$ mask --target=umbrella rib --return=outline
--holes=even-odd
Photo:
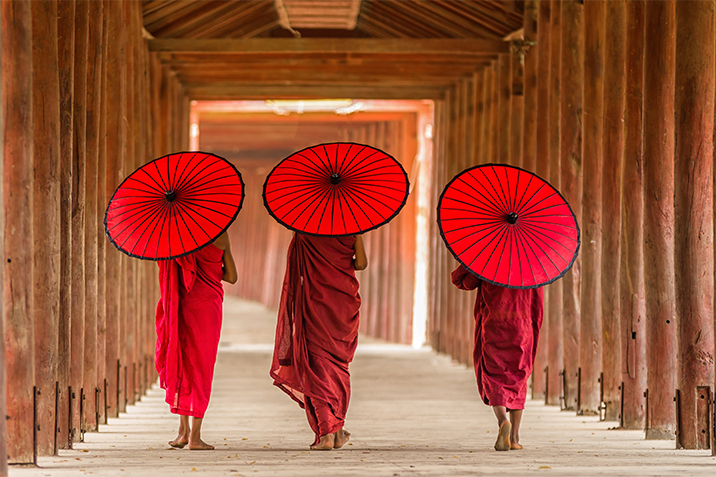
[[[465,219],[476,219],[482,217],[487,217],[494,218],[503,222],[504,222],[503,216],[494,214],[485,214],[481,215],[477,214],[474,210],[460,208],[452,207],[441,207],[440,210],[443,211],[457,211],[470,213],[474,215],[471,217],[462,217]],[[444,220],[452,220],[450,219],[441,219]]]
[[[175,166],[174,181],[171,181],[171,178],[170,181],[170,186],[174,187],[174,185],[172,182],[176,183],[178,171],[179,164],[183,154],[179,154],[179,157],[177,158]],[[167,165],[169,161],[167,159]]]
[[[185,194],[184,193],[183,198],[187,198],[208,196],[241,196],[242,194],[241,193],[229,192],[205,192],[201,191],[198,193]]]
[[[445,234],[455,232],[460,230],[464,230],[465,228],[478,227],[482,227],[477,230],[451,242],[451,245],[457,244],[461,241],[479,234],[484,236],[486,231],[491,230],[490,233],[494,233],[494,232],[507,224],[498,225],[475,226],[471,226],[463,228],[446,231],[444,232]]]
[[[179,177],[176,182],[175,187],[178,188],[185,179],[184,175],[187,171],[190,165],[191,165],[191,161],[198,155],[198,152],[195,152],[192,156],[192,157],[188,159]],[[190,174],[191,174],[201,161],[201,160],[197,161],[197,162],[189,173]]]
[[[211,185],[214,183],[223,180],[221,179],[237,178],[236,174],[233,171],[227,175],[210,179],[208,178],[215,173],[220,171],[216,170],[209,174],[191,186],[188,192],[193,192],[199,188],[203,188],[207,186],[210,188],[226,186],[231,184],[227,184]],[[182,193],[184,190],[182,188]]]
[[[475,221],[476,219],[469,217],[454,217],[450,218],[441,218],[440,223],[448,222],[458,220],[462,221],[469,220]],[[480,225],[485,224],[500,224],[505,222],[502,220],[495,220],[487,222],[487,221],[480,222]],[[455,230],[461,230],[465,228],[474,227],[478,225],[472,224],[458,229],[452,229]]]
[[[531,210],[529,212],[525,212],[521,215],[524,217],[528,217],[539,212],[541,212],[548,209],[556,207],[564,206],[564,202],[559,203],[551,205],[534,210]],[[537,204],[542,202],[550,198],[555,196],[557,194],[554,194],[541,200],[537,203],[530,207],[530,209],[531,209],[537,205]]]
[[[134,177],[134,173],[125,180],[128,181],[133,181],[145,186],[149,187],[150,190],[155,191],[159,194],[164,194],[164,191],[158,188],[154,188],[150,183],[143,182]],[[151,192],[143,189],[135,189],[127,186],[122,184],[121,189],[137,190],[144,192]]]
[[[487,181],[490,187],[493,191],[495,195],[494,197],[500,202],[506,215],[510,212],[505,203],[503,201],[502,203],[502,198],[495,187],[489,179],[484,171],[482,169],[484,168],[477,168],[477,169],[483,176]]]
[[[157,162],[158,161],[153,161],[153,163],[151,163],[155,166],[155,170],[157,171],[158,176],[165,188],[165,190],[169,190],[168,186],[165,184],[164,177],[163,177],[161,172],[158,167]]]
[[[130,187],[125,186],[121,186],[121,190],[131,190],[148,194],[151,194],[147,196],[139,196],[142,197],[154,197],[158,199],[163,198],[164,198],[164,192],[162,191],[157,191],[157,195],[152,195],[152,191],[156,190],[152,188],[150,190],[138,189]],[[135,195],[127,197],[129,198],[138,197]],[[114,200],[115,200],[119,199],[115,197]]]
[[[524,206],[523,202],[525,198],[530,186],[532,182],[536,176],[530,174],[530,177],[527,185],[523,189],[522,195],[516,205],[516,209],[515,213],[520,214],[521,212],[522,207]]]
[[[520,229],[520,234],[524,236],[524,240],[530,240],[534,245],[534,246],[538,247],[543,254],[552,264],[556,270],[560,270],[560,269],[537,241],[536,238],[529,234],[523,233]],[[546,276],[550,277],[540,259],[535,255],[535,257],[540,264]],[[548,247],[557,253],[554,249],[547,244],[544,240],[540,239],[544,245]],[[558,254],[560,257],[562,256]]]
[[[320,205],[320,203],[327,194],[327,187],[323,191],[319,191],[314,198],[299,214],[291,223],[292,227],[296,222],[308,209],[312,205],[318,201],[318,204],[314,208],[306,222],[307,225],[308,223],[315,213],[315,212]]]
[[[534,220],[538,218],[546,217],[544,218],[553,217],[573,217],[570,215],[546,215],[544,216],[538,216],[530,217],[524,220],[524,223],[529,224],[545,224],[556,225],[563,228],[569,228],[567,229],[577,230],[577,227],[569,225],[561,224],[557,224],[553,221]],[[570,239],[573,240],[575,239]]]
[[[187,250],[183,242],[182,234],[180,233],[179,232],[179,227],[178,218],[176,218],[180,215],[178,213],[174,213],[173,216],[176,227],[177,235],[178,235],[181,246],[182,253],[187,251]],[[171,244],[171,239],[170,241],[170,246]]]
[[[340,216],[341,217],[344,229],[344,233],[348,233],[347,225],[346,224],[345,220],[345,216],[342,212],[341,201],[346,201],[346,206],[351,213],[353,216],[353,214],[352,210],[348,206],[347,201],[344,196],[344,192],[339,188],[338,189],[337,199],[339,206],[339,210],[341,211]],[[354,215],[354,220],[357,227],[357,221]]]
[[[308,149],[309,151],[315,155],[319,162],[320,163],[315,163],[323,173],[327,174],[328,178],[331,175],[330,166],[326,168],[326,164],[325,164],[320,156],[311,148],[312,149]],[[302,151],[297,154],[304,158],[308,161],[312,161],[312,159],[302,154]]]
[[[343,168],[344,168],[347,157],[351,150],[353,146],[351,143],[345,153],[340,165],[339,167],[338,165],[337,173],[342,174]],[[338,151],[339,145],[337,145],[336,148],[336,152]]]
[[[163,202],[163,200],[158,198],[154,198],[138,202],[134,202],[125,204],[120,204],[113,207],[111,209],[108,213],[108,218],[112,213],[111,218],[118,217],[128,212],[132,212],[132,208],[128,211],[118,211],[123,208],[138,206],[143,207],[147,204],[151,204],[156,203]]]
[[[202,176],[201,174],[208,169],[216,164],[221,163],[222,159],[216,159],[215,161],[209,164],[203,165],[201,162],[197,162],[192,169],[192,171],[183,179],[181,183],[177,184],[175,192],[179,193],[192,185],[194,181],[201,180]],[[223,169],[217,169],[203,177],[206,177],[217,172]],[[201,165],[203,166],[200,170],[196,171],[196,169]]]
[[[157,204],[151,212],[141,216],[127,225],[127,226],[116,234],[113,235],[117,237],[122,235],[125,231],[139,222],[139,225],[134,228],[137,229],[148,220],[154,217],[156,217],[156,213],[160,211],[164,204]],[[133,235],[131,232],[128,237],[120,244],[120,247],[123,247],[126,242]],[[114,228],[120,224],[115,224]],[[144,218],[144,220],[141,219]]]
[[[487,244],[480,253],[475,256],[468,267],[471,267],[475,260],[486,250],[489,245],[497,239],[500,234],[500,230],[497,230],[494,234],[494,236]],[[496,244],[486,261],[484,266],[483,266],[481,271],[484,272],[485,268],[489,262],[497,247]],[[477,241],[467,248],[469,249],[477,245]],[[507,224],[502,227],[502,234],[504,237],[504,230]],[[499,240],[498,243],[499,245]]]
[[[465,181],[461,175],[457,178],[464,184],[473,190],[483,198],[488,203],[493,206],[495,211],[501,212],[504,216],[508,213],[503,210],[501,205],[494,202],[491,197],[486,196],[481,192],[476,189],[470,184]],[[474,199],[474,197],[470,195],[466,192],[456,188],[450,188],[460,192],[469,197]]]
[[[529,229],[533,229],[531,233],[540,235],[550,240],[559,245],[563,248],[568,252],[572,252],[573,253],[571,249],[564,245],[560,242],[551,237],[540,230],[535,230],[534,231],[535,227],[526,226],[524,224],[521,226]],[[556,248],[552,247],[547,241],[543,240],[546,246],[550,247],[550,249],[556,253],[564,260],[564,257],[558,252]],[[538,227],[543,230],[549,230],[544,228]],[[559,235],[564,236],[557,232],[553,232]],[[565,236],[565,238],[570,238],[568,237]]]
[[[304,172],[312,171],[316,173],[316,177],[325,177],[325,171],[319,166],[315,163],[311,161],[311,159],[301,154],[297,153],[283,160],[271,174],[273,175],[284,169],[290,168],[286,164],[293,163],[304,167]],[[304,158],[307,162],[301,162],[296,159],[296,156]]]
[[[369,174],[376,171],[380,171],[387,168],[384,164],[382,165],[378,163],[385,162],[386,158],[382,158],[365,166],[360,170],[356,173],[349,176],[352,179],[358,178],[371,177],[377,175],[403,175],[403,171],[396,170],[388,171],[381,174]],[[394,163],[389,163],[388,166],[392,169],[396,168],[389,166],[394,166]]]
[[[163,216],[161,220],[162,220],[162,225],[159,231],[159,234],[157,240],[157,247],[155,251],[155,260],[158,259],[159,249],[159,245],[161,242],[161,238],[166,221],[169,214],[169,210],[171,206],[170,204],[169,207],[165,208]],[[171,252],[170,255],[168,256],[171,256]]]
[[[322,147],[325,154],[325,157],[328,163],[331,174],[337,172],[337,169],[334,169],[332,164],[325,144],[322,144],[321,147]]]
[[[494,209],[489,209],[479,206],[474,203],[467,202],[457,199],[450,197],[444,196],[443,201],[448,200],[462,204],[471,207],[488,215],[492,215],[495,217],[505,218],[503,217],[505,216]],[[476,213],[476,211],[471,209],[464,209],[452,208],[443,206],[441,209],[446,210],[459,210]],[[484,204],[481,201],[480,204]]]
[[[386,220],[384,216],[379,212],[370,204],[361,197],[358,195],[354,196],[356,197],[351,197],[354,201],[355,202],[356,200],[360,200],[366,205],[369,207],[385,221]],[[374,225],[373,223],[368,216],[364,213],[373,226]],[[358,206],[357,201],[356,204]]]
[[[191,190],[195,187],[202,187],[214,181],[234,176],[234,174],[232,173],[226,176],[209,179],[212,175],[223,172],[225,171],[222,169],[216,169],[203,175],[204,176],[200,175],[207,169],[202,169],[193,176],[191,180],[184,184],[175,191],[178,195],[183,192],[187,190]]]
[[[353,217],[358,228],[360,229],[357,218],[354,213],[353,209],[349,204],[349,199],[354,204],[358,211],[360,211],[371,225],[372,226],[374,225],[371,219],[357,202],[355,197],[346,193],[345,196],[346,203]]]
[[[492,281],[497,281],[497,275],[499,271],[500,265],[504,256],[505,250],[507,247],[507,241],[510,236],[510,231],[511,227],[508,226],[503,233],[503,237],[508,237],[501,241],[503,246],[502,250],[500,253],[495,271],[495,274]],[[509,281],[509,271],[508,273],[508,283]]]
[[[527,255],[527,250],[528,250],[526,242],[527,240],[531,240],[534,245],[538,247],[543,254],[547,255],[544,250],[530,235],[524,234],[525,238],[523,244],[525,248],[525,258]],[[529,249],[542,270],[545,276],[550,277],[543,265],[542,262],[534,251],[531,246]],[[534,270],[531,275],[534,279],[534,283],[537,284],[537,277],[534,276]],[[529,269],[532,270],[532,267]],[[549,256],[546,257],[549,258]]]
[[[517,177],[515,185],[514,193],[514,197],[509,197],[512,199],[511,208],[514,212],[517,208],[517,195],[519,190],[519,186],[521,174],[521,170],[517,170]],[[509,183],[509,177],[508,179],[508,185]]]
[[[146,225],[137,239],[132,249],[133,250],[137,246],[144,236],[144,235],[149,229],[152,223],[156,224],[153,230],[155,230],[157,225],[156,219],[161,211],[159,210],[165,206],[164,204],[159,208],[158,207],[157,212],[153,217],[153,221]],[[144,253],[148,244],[148,240],[143,251],[141,255],[144,258]]]
[[[215,226],[220,229],[222,229],[218,225],[206,217],[201,215],[187,207],[183,204],[177,202],[177,206],[181,208],[182,210],[197,226],[206,236],[209,241],[212,237],[208,235],[202,226],[193,218],[191,214],[193,213],[210,222]],[[198,243],[195,238],[194,241]],[[191,230],[190,233],[191,235]]]
[[[524,278],[522,265],[522,261],[520,251],[519,242],[516,248],[517,252],[517,257],[518,265],[520,272],[519,274],[520,278],[520,282],[521,286],[524,286]],[[517,236],[518,232],[517,230],[513,230],[512,232],[514,236]],[[515,242],[517,242],[516,240],[515,238]]]
[[[194,236],[194,235],[186,222],[186,221],[183,214],[175,214],[181,219],[185,226],[190,236],[194,242],[196,247],[199,247],[199,243]]]
[[[141,172],[151,179],[157,186],[159,188],[158,191],[159,193],[163,193],[162,185],[160,184],[150,175],[147,172],[144,168],[141,168],[134,172]],[[133,179],[140,183],[144,185],[149,185],[148,183],[140,181],[136,179]],[[133,176],[129,175],[128,179]]]
[[[353,163],[358,156],[362,151],[366,149],[367,146],[363,145],[362,146],[349,161],[348,164],[345,164],[345,159],[344,162],[341,166],[339,173],[341,176],[345,175],[348,168],[352,167]],[[348,154],[354,146],[358,146],[359,145],[353,143],[350,147],[346,154],[347,158]]]
[[[320,227],[323,221],[328,204],[328,200],[326,200],[323,211],[319,220],[318,225],[318,229],[320,229]],[[327,191],[326,196],[335,194],[334,188],[329,188]],[[331,216],[331,234],[332,232],[332,218]]]
[[[276,197],[272,197],[272,201],[277,201],[286,197],[300,193],[299,197],[303,197],[308,193],[321,189],[321,186],[315,185],[311,185],[300,188],[294,188],[286,193],[283,189],[279,190],[269,191],[266,194],[267,196],[272,193],[277,192],[285,192],[283,195]],[[289,199],[292,201],[296,199]]]
[[[182,199],[182,202],[189,202],[192,207],[199,207],[203,209],[208,210],[221,215],[230,219],[232,216],[206,206],[196,203],[200,200],[196,199]],[[235,207],[231,204],[227,204],[222,202],[214,201],[210,201],[202,200],[205,202],[216,203],[224,205],[229,205]]]
[[[523,208],[527,207],[530,202],[548,183],[543,183],[540,188],[535,191],[525,204],[524,203],[518,212],[518,215],[527,213],[530,209],[534,207],[557,194],[554,190],[553,193],[541,199],[527,208],[526,212]]]
[[[120,220],[112,225],[112,227],[108,227],[108,232],[112,232],[113,229],[118,226],[138,215],[143,215],[151,210],[161,206],[161,201],[153,201],[153,203],[143,205],[134,209],[130,209],[121,213],[121,214],[114,215],[111,217],[113,221],[125,214],[134,212],[133,214],[125,217]]]
[[[304,178],[312,181],[324,183],[325,181],[325,176],[311,175],[307,175],[304,173],[288,172],[290,173],[283,173],[283,171],[277,171],[276,173],[272,174],[272,178],[288,176],[287,177],[291,178],[289,179],[271,181],[271,183],[290,182],[298,181],[294,178]]]
[[[379,182],[373,181],[367,181],[355,182],[352,180],[348,180],[343,183],[346,186],[352,186],[365,188],[368,187],[372,187],[391,190],[396,192],[405,193],[405,188],[399,189],[385,185]]]
[[[498,183],[500,187],[498,191],[501,195],[504,200],[505,205],[507,208],[508,212],[514,212],[514,209],[511,208],[509,202],[509,176],[507,175],[506,168],[501,168],[497,169],[492,167],[492,170]],[[501,169],[504,172],[507,183],[507,191],[503,186],[502,188],[502,183],[497,171]]]
[[[383,193],[366,188],[362,186],[347,185],[346,184],[345,188],[350,190],[357,194],[360,193],[368,196],[372,196],[373,194],[382,196],[389,199],[393,200],[396,202],[402,203],[402,199],[399,199]],[[396,190],[396,192],[405,192],[403,191]]]
[[[343,173],[344,176],[349,176],[355,171],[360,168],[368,167],[384,159],[388,158],[387,156],[383,155],[376,159],[372,162],[365,164],[366,161],[373,156],[382,151],[376,150],[372,150],[374,151],[364,157],[360,158],[357,162],[353,163],[353,160],[351,163]],[[358,154],[353,158],[357,158]]]
[[[523,251],[525,255],[525,260],[527,260],[527,264],[529,265],[529,259],[527,256],[527,248],[524,242],[519,242],[522,246]],[[533,269],[532,271],[532,267],[531,264],[528,268],[532,277],[532,283],[537,283],[537,277],[535,277],[535,273]],[[541,262],[539,266],[542,266]],[[545,272],[546,276],[547,272]],[[524,279],[523,282],[524,284]]]

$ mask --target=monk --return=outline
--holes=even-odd
[[[543,315],[543,289],[510,289],[484,282],[461,265],[452,272],[452,283],[461,290],[478,290],[474,309],[475,323],[474,364],[479,393],[485,404],[491,406],[498,422],[499,432],[494,448],[499,451],[518,450],[524,448],[519,442],[519,428],[525,404],[528,380],[533,368]]]
[[[158,262],[161,297],[157,307],[156,319],[157,339],[155,361],[161,387],[166,390],[166,401],[170,406],[171,413],[180,414],[180,423],[177,437],[168,444],[173,447],[182,448],[188,445],[190,450],[214,450],[213,446],[205,443],[201,438],[202,421],[209,402],[222,322],[223,289],[221,280],[231,283],[237,282],[237,273],[231,250],[228,234],[224,233],[213,243],[192,254],[177,259]]]
[[[285,392],[305,410],[308,422],[315,435],[311,450],[328,450],[340,448],[348,442],[351,434],[343,429],[350,396],[350,383],[349,364],[353,359],[357,343],[360,305],[359,285],[354,271],[366,269],[368,263],[361,236],[334,237],[316,237],[295,233],[288,250],[287,265],[281,296],[272,366],[270,372],[276,386]]]

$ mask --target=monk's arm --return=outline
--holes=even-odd
[[[364,246],[363,240],[361,235],[357,235],[355,245],[354,244],[355,258],[353,264],[355,270],[362,270],[366,269],[368,265],[368,261]]]
[[[220,249],[224,251],[223,258],[223,273],[222,280],[232,284],[236,283],[238,276],[234,260],[231,251],[231,245],[228,233],[225,232],[215,241],[215,245]]]

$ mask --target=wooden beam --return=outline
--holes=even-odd
[[[509,53],[509,44],[499,40],[465,39],[314,39],[279,39],[202,39],[198,40],[174,39],[156,39],[148,41],[150,51],[176,52],[201,54],[206,53],[250,53],[255,54],[278,53],[334,53],[338,52],[355,53],[380,53],[425,54],[433,53],[473,55],[477,53]]]
[[[384,86],[380,85],[370,86],[331,86],[299,85],[285,86],[253,84],[248,84],[241,86],[187,86],[188,97],[193,100],[246,99],[288,99],[329,98],[382,99],[391,100],[406,99],[440,99],[444,97],[445,88],[438,86]]]

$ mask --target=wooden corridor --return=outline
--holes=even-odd
[[[583,231],[580,257],[566,277],[545,288],[545,317],[533,379],[532,398],[566,411],[560,415],[594,416],[678,448],[716,451],[714,268],[714,96],[716,89],[716,3],[712,0],[503,0],[230,0],[226,1],[0,0],[0,211],[3,242],[0,247],[0,344],[0,416],[0,456],[0,476],[7,474],[6,463],[27,464],[72,447],[140,399],[154,383],[154,314],[158,293],[155,265],[121,255],[105,238],[103,220],[108,199],[127,174],[153,158],[195,146],[222,153],[241,168],[252,196],[231,230],[241,279],[229,293],[276,306],[287,234],[262,211],[259,194],[264,175],[289,151],[330,139],[371,143],[397,156],[410,172],[414,187],[407,207],[390,225],[366,236],[372,263],[362,283],[366,295],[362,333],[396,343],[423,343],[463,364],[471,365],[474,295],[453,289],[447,277],[456,264],[439,237],[434,213],[440,191],[456,173],[473,165],[493,162],[517,165],[550,180],[571,203]],[[405,109],[357,112],[341,118],[332,112],[262,116],[200,109],[222,102],[341,99],[395,102]]]

